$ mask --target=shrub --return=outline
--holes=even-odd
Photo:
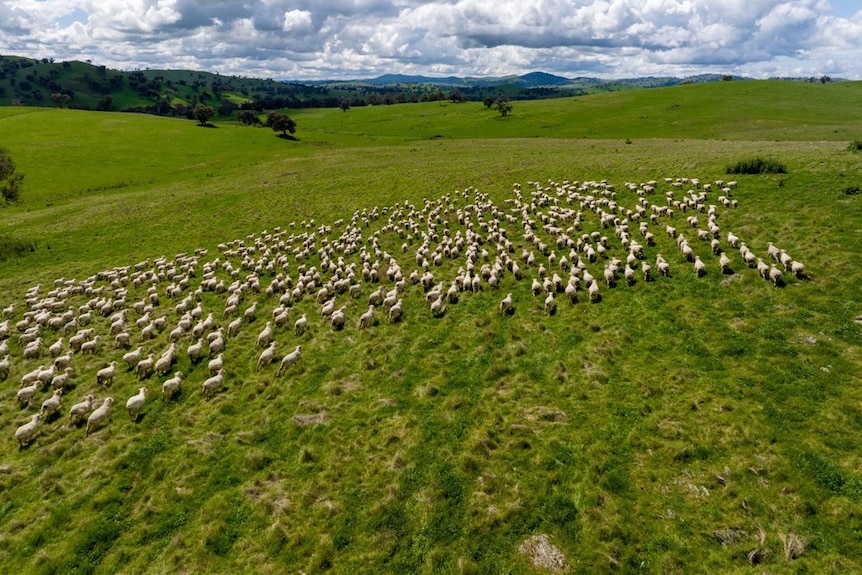
[[[844,188],[843,192],[844,194],[849,196],[856,195],[860,194],[862,191],[859,186],[849,186],[845,188]]]
[[[849,145],[848,146],[848,150],[853,151],[862,151],[862,139],[856,139],[852,141],[851,141]]]
[[[768,174],[787,173],[786,166],[776,160],[757,157],[739,161],[735,164],[726,168],[726,174]]]

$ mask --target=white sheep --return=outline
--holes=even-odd
[[[70,417],[69,421],[70,425],[77,423],[79,421],[92,410],[92,406],[94,401],[94,397],[91,393],[85,396],[84,400],[73,405],[70,409],[69,415]]]
[[[594,278],[590,284],[588,290],[590,301],[594,303],[598,301],[600,297],[599,288],[598,284]]]
[[[4,377],[4,378],[8,377],[11,365],[10,360],[10,355],[7,353],[4,358],[0,362],[0,372]]]
[[[148,390],[147,388],[142,386],[139,390],[139,392],[128,399],[126,403],[126,408],[130,416],[133,420],[137,420],[145,403]]]
[[[499,307],[499,314],[503,315],[509,312],[513,309],[513,302],[512,293],[507,293],[506,297],[500,302]]]
[[[769,279],[773,282],[774,286],[778,287],[782,282],[782,272],[774,265],[776,264],[771,264],[769,272]]]
[[[790,263],[791,271],[796,278],[802,279],[805,274],[805,269],[804,264],[795,260]]]
[[[177,371],[172,378],[166,380],[162,386],[162,392],[163,400],[167,401],[172,398],[175,394],[179,392],[183,376],[182,372]]]
[[[304,314],[298,319],[294,323],[295,335],[299,336],[303,334],[307,326],[307,318],[306,314]]]
[[[136,366],[136,372],[139,379],[143,379],[149,377],[153,373],[155,361],[154,354],[150,353],[147,358],[139,361]]]
[[[110,365],[98,371],[96,375],[96,385],[104,384],[106,386],[110,385],[112,382],[115,374],[115,370],[117,363],[116,361],[112,361]]]
[[[223,354],[220,353],[214,358],[209,361],[208,365],[208,369],[211,376],[216,374],[224,365]]]
[[[270,321],[267,321],[264,328],[258,336],[257,341],[257,347],[264,347],[268,345],[274,334],[274,330]]]
[[[202,387],[202,393],[205,399],[210,399],[223,385],[225,372],[222,368],[216,375],[212,376],[203,382]]]
[[[731,265],[731,261],[723,250],[720,254],[719,265],[721,273],[725,274],[732,273]]]
[[[367,311],[360,315],[358,328],[361,329],[371,326],[373,321],[374,311],[374,306],[370,304]]]
[[[294,364],[298,362],[301,357],[302,347],[301,345],[297,345],[295,349],[291,352],[283,357],[281,363],[277,372],[276,377],[278,377],[288,368]]]
[[[57,389],[65,389],[69,382],[71,378],[72,368],[70,367],[66,367],[63,372],[55,375],[52,379],[50,383],[52,388]]]
[[[21,405],[26,404],[33,398],[38,391],[41,385],[39,381],[35,381],[35,382],[29,385],[20,388],[16,394],[17,400]]]
[[[187,351],[189,358],[192,363],[195,363],[200,360],[203,350],[203,339],[199,338],[197,342],[193,343],[188,346]]]
[[[403,315],[403,299],[398,299],[396,303],[389,308],[388,316],[390,324],[400,320]]]
[[[694,256],[694,269],[697,277],[701,277],[706,274],[706,265],[701,259],[699,255]]]
[[[277,345],[278,341],[272,341],[266,349],[260,354],[256,369],[260,370],[262,366],[272,362],[275,357],[275,352]]]
[[[143,356],[142,355],[142,347],[139,347],[135,350],[127,353],[123,355],[123,361],[127,364],[129,369],[134,369],[141,360]]]
[[[60,404],[60,398],[63,392],[62,389],[55,389],[52,396],[44,400],[41,405],[40,413],[46,418],[59,410]]]
[[[29,422],[20,426],[16,429],[15,436],[19,443],[19,448],[26,447],[32,440],[36,433],[41,416],[42,415],[38,413],[32,415]]]
[[[111,406],[114,401],[112,397],[106,397],[101,405],[91,413],[88,418],[85,433],[85,438],[93,430],[104,425],[105,422],[110,420]]]
[[[553,291],[547,293],[547,295],[544,301],[544,311],[550,315],[554,314],[556,310],[556,304]]]

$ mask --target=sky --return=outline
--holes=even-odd
[[[241,76],[301,81],[306,80],[368,78],[387,73],[486,77],[542,71],[569,77],[589,76],[607,79],[652,76],[686,76],[704,73],[736,74],[755,78],[827,76],[862,80],[862,4],[857,0],[233,0],[0,0],[0,54],[66,60],[86,60],[115,69],[193,69]]]

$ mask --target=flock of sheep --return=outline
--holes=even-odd
[[[557,302],[601,302],[603,291],[624,283],[664,281],[677,275],[729,274],[749,268],[777,287],[790,277],[805,278],[804,266],[770,242],[760,256],[731,230],[721,230],[722,212],[737,208],[733,182],[702,183],[695,178],[668,178],[659,182],[625,183],[620,189],[606,181],[530,182],[524,190],[516,183],[509,198],[499,204],[471,187],[416,206],[405,201],[388,207],[357,210],[349,219],[320,226],[311,219],[219,245],[215,258],[205,248],[99,272],[83,280],[60,278],[49,289],[37,284],[4,309],[0,332],[0,378],[21,383],[12,399],[8,383],[0,401],[14,403],[29,421],[17,427],[14,436],[23,449],[40,434],[73,433],[82,426],[86,437],[110,421],[114,398],[108,393],[117,380],[134,381],[137,392],[123,399],[130,418],[136,422],[149,402],[154,380],[161,381],[161,402],[175,401],[183,387],[191,384],[175,366],[183,354],[193,366],[206,362],[205,376],[196,384],[205,400],[226,389],[233,345],[258,346],[256,371],[278,362],[277,379],[302,359],[302,339],[309,328],[370,330],[384,321],[394,324],[405,320],[404,298],[422,298],[432,318],[442,316],[463,297],[529,281],[535,305],[549,314],[557,313]],[[500,298],[497,311],[503,316],[515,313],[514,289]],[[67,408],[68,422],[46,428],[45,422],[59,419]],[[280,356],[278,348],[289,340],[288,353]]]

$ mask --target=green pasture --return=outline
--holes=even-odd
[[[847,145],[862,136],[862,83],[813,84],[751,81],[642,90],[567,99],[514,103],[513,115],[503,119],[477,102],[287,111],[298,121],[296,140],[218,119],[210,129],[188,121],[140,115],[0,107],[0,141],[25,175],[22,202],[0,210],[0,246],[31,245],[22,255],[6,249],[0,262],[0,305],[12,305],[11,368],[0,392],[0,570],[24,573],[545,573],[517,552],[522,540],[543,533],[566,555],[570,573],[846,573],[862,571],[862,391],[860,387],[862,207],[862,156]],[[771,241],[805,264],[807,276],[777,288],[762,280],[730,249],[735,274],[721,275],[707,244],[695,240],[681,213],[672,220],[710,267],[705,278],[697,278],[659,222],[652,225],[658,245],[647,249],[651,264],[659,250],[670,261],[673,277],[603,289],[600,303],[558,301],[558,313],[548,316],[530,290],[531,269],[520,282],[506,274],[499,289],[464,295],[434,319],[418,286],[407,286],[404,321],[390,325],[383,316],[367,331],[355,327],[372,285],[356,300],[338,296],[347,307],[347,328],[332,331],[311,296],[293,305],[291,319],[308,314],[309,332],[278,331],[279,357],[301,343],[304,358],[279,379],[274,364],[256,371],[256,338],[278,299],[250,293],[241,307],[260,301],[259,317],[226,343],[227,388],[208,401],[199,392],[208,366],[189,362],[182,339],[177,369],[187,374],[182,393],[170,403],[160,399],[162,376],[145,380],[151,395],[140,422],[131,422],[122,405],[142,384],[121,364],[110,390],[94,388],[95,372],[127,351],[113,348],[106,317],[95,317],[94,327],[106,335],[98,355],[75,357],[74,386],[64,397],[60,417],[45,424],[31,445],[19,450],[13,431],[38,409],[15,404],[21,376],[51,358],[24,361],[14,326],[23,316],[25,290],[41,282],[43,294],[60,278],[82,280],[104,270],[206,248],[205,262],[220,257],[217,244],[283,229],[308,231],[362,211],[415,204],[474,188],[505,210],[516,182],[529,197],[532,182],[609,180],[626,208],[638,201],[623,183],[659,181],[653,204],[675,190],[664,178],[737,179],[738,209],[720,209],[719,227],[736,233],[763,258]],[[116,397],[112,422],[85,439],[83,428],[66,426],[69,406],[87,392]],[[787,174],[727,176],[725,167],[752,156],[774,159],[787,166]],[[411,273],[419,238],[402,254],[403,237],[381,231],[380,246]],[[204,292],[199,303],[223,326],[224,294]],[[447,285],[464,260],[446,260],[433,274]],[[528,245],[518,224],[506,224],[517,258]],[[161,285],[155,314],[179,319]],[[513,292],[515,314],[501,317],[496,308],[506,292]],[[168,331],[141,346],[158,355],[168,344]],[[294,416],[322,415],[323,424],[302,426]],[[130,287],[129,302],[143,298],[147,288]],[[369,224],[369,233],[383,228],[385,216]],[[59,336],[45,328],[46,346]],[[452,231],[465,228],[447,214]]]

